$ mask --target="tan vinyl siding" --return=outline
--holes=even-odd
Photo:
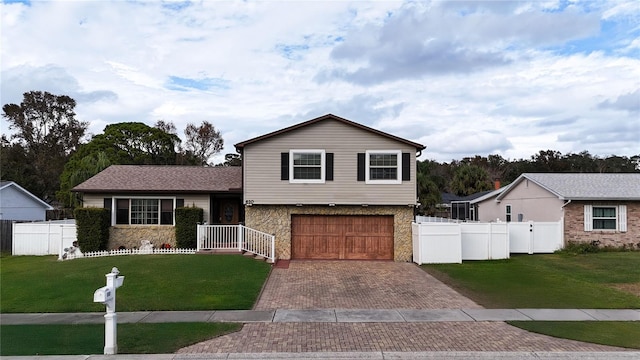
[[[300,129],[247,145],[244,149],[243,159],[244,173],[244,200],[258,204],[334,204],[405,205],[416,203],[415,155],[417,150],[409,145],[336,121],[323,121]],[[357,154],[368,150],[396,150],[411,154],[411,179],[400,184],[367,184],[363,181],[357,181]],[[334,154],[334,180],[319,184],[293,184],[286,180],[281,180],[280,154],[294,149],[315,149]],[[401,177],[401,167],[398,171]]]
[[[210,196],[207,194],[193,194],[189,195],[185,195],[175,196],[178,198],[184,199],[184,206],[187,207],[195,206],[204,210],[204,214],[203,215],[204,221],[211,223],[210,212],[210,205],[209,207]]]

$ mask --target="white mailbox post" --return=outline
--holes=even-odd
[[[118,276],[119,270],[115,267],[113,267],[110,273],[106,274],[106,286],[97,289],[94,293],[94,302],[98,302],[106,305],[105,324],[105,341],[104,354],[107,355],[117,354],[117,316],[115,309],[116,289],[122,285],[124,281],[124,276]]]

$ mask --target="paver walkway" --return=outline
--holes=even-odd
[[[241,331],[209,340],[181,349],[178,353],[236,353],[291,352],[412,351],[616,351],[622,349],[549,337],[528,332],[501,322],[373,323],[328,323],[293,322],[289,323],[246,323]],[[413,264],[389,262],[327,261],[292,261],[288,269],[274,268],[258,302],[255,310],[296,309],[452,309],[459,308],[476,309],[481,307],[429,275]]]

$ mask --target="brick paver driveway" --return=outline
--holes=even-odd
[[[274,268],[256,307],[257,310],[285,309],[437,309],[481,308],[480,306],[429,275],[414,264],[382,261],[292,261],[288,269]]]
[[[501,322],[433,322],[429,323],[259,323],[245,324],[241,331],[180,349],[179,353],[307,352],[378,351],[604,351],[621,350],[616,348],[549,337],[528,332]],[[255,309],[319,309],[323,308],[354,309],[481,308],[477,304],[448,287],[413,264],[405,263],[366,261],[292,261],[288,269],[274,268]]]

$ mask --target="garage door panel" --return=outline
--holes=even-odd
[[[393,216],[355,216],[293,215],[292,220],[292,257],[296,259],[389,259],[393,259]]]

